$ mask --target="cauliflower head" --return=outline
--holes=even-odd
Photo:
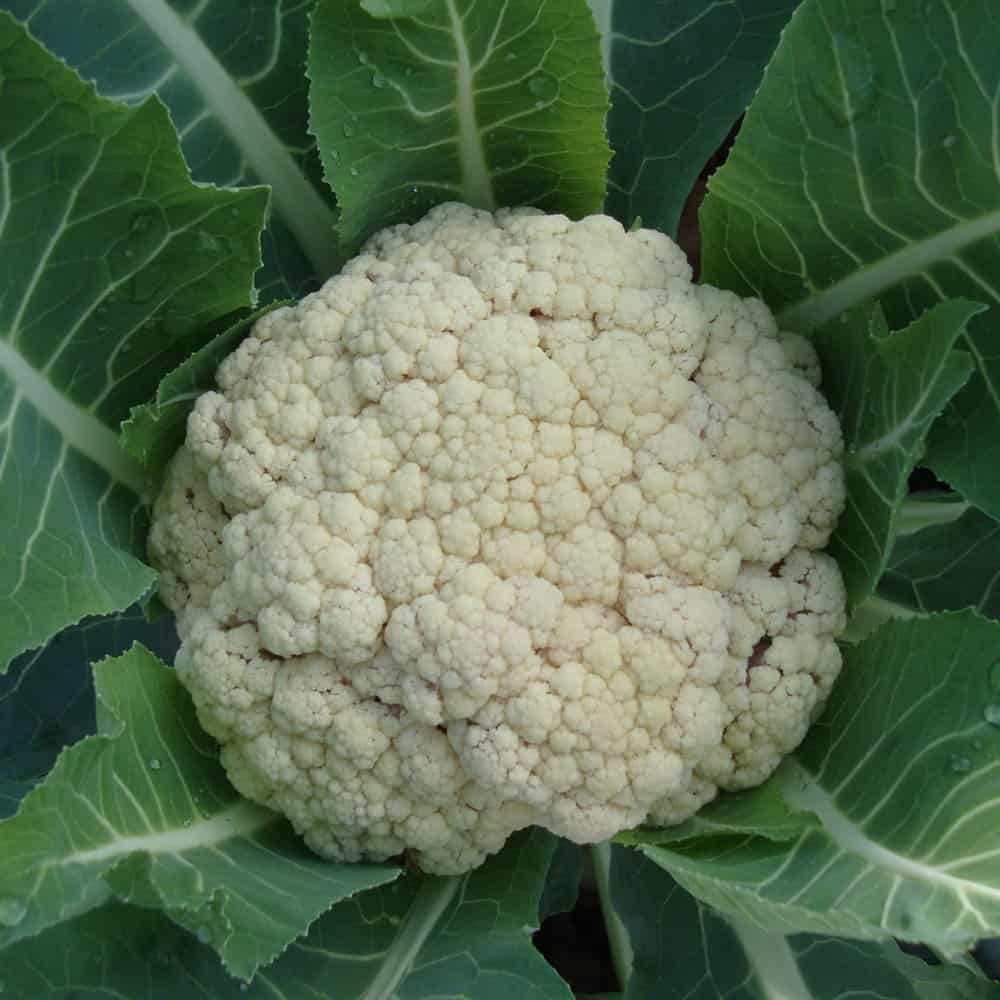
[[[380,860],[406,852],[424,870],[450,874],[474,868],[515,830],[534,823],[577,842],[594,842],[644,822],[676,824],[723,790],[761,783],[799,742],[822,707],[841,664],[835,638],[844,625],[845,595],[836,564],[822,552],[844,503],[839,423],[819,393],[817,360],[805,340],[780,333],[763,303],[693,283],[685,257],[667,237],[595,215],[576,222],[524,208],[491,213],[446,203],[416,223],[384,230],[316,293],[264,316],[218,371],[217,390],[200,396],[154,512],[149,546],[183,641],[176,666],[235,786],[245,795],[286,815],[315,851],[334,860]]]

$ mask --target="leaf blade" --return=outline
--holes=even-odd
[[[247,978],[260,966],[268,963],[336,901],[396,877],[399,870],[390,866],[337,865],[325,862],[307,850],[280,816],[240,799],[225,778],[212,743],[199,728],[191,703],[171,670],[142,647],[134,646],[128,653],[95,666],[98,732],[62,753],[47,778],[25,797],[16,815],[0,825],[0,897],[16,908],[11,919],[0,919],[0,947],[8,946],[117,897],[165,909],[174,920],[196,931],[217,950],[230,973]]]
[[[992,139],[996,64],[988,55],[999,34],[988,3],[926,5],[913,0],[894,2],[889,9],[879,0],[821,2],[805,0],[789,24],[726,165],[714,177],[702,212],[705,280],[762,296],[777,313],[783,325],[805,333],[877,295],[891,326],[902,326],[945,298],[962,297],[986,302],[991,310],[971,322],[963,345],[974,361],[976,372],[932,432],[928,458],[932,467],[977,506],[996,517],[1000,512],[1000,360],[995,331],[1000,253],[1000,200]]]
[[[114,428],[134,404],[150,395],[162,372],[189,354],[203,325],[248,303],[259,255],[259,233],[266,205],[264,191],[223,192],[192,184],[166,111],[156,99],[131,109],[106,101],[39,45],[7,13],[0,11],[0,158],[4,165],[0,266],[4,291],[0,301],[0,512],[7,527],[0,544],[0,584],[5,622],[0,634],[0,667],[84,616],[118,611],[145,595],[156,576],[140,560],[144,529],[141,475],[116,442]]]
[[[439,202],[457,200],[482,208],[528,204],[576,216],[599,210],[603,198],[604,174],[609,154],[602,129],[607,104],[594,25],[584,0],[508,0],[494,9],[465,0],[440,0],[419,6],[418,17],[391,14],[415,9],[411,4],[391,5],[376,17],[357,5],[323,0],[315,8],[309,61],[311,129],[318,138],[325,174],[341,205],[340,231],[346,251],[354,251],[374,232],[394,223],[414,221]]]

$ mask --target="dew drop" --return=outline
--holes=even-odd
[[[1000,727],[1000,704],[991,704],[986,706],[983,712],[983,716],[986,722],[993,726]]]
[[[550,74],[542,72],[535,75],[529,79],[527,86],[531,94],[542,101],[552,101],[558,95],[559,85],[557,79]]]
[[[344,136],[349,138],[353,136],[355,131],[353,126],[345,121],[342,128]]]
[[[539,110],[543,109],[546,106],[544,101],[540,100],[535,102],[535,108]]]
[[[405,70],[405,75],[409,77],[413,75],[415,71],[413,66],[407,66]]]
[[[145,232],[152,226],[153,220],[152,213],[148,212],[139,212],[134,215],[131,220],[129,226],[129,231],[134,235],[138,235]]]
[[[14,927],[21,923],[27,914],[27,907],[19,900],[12,897],[7,897],[0,900],[0,926],[7,927]]]
[[[979,739],[975,739],[972,744],[974,750],[979,751],[983,749],[983,742]]]
[[[149,768],[154,771],[160,770],[161,766],[161,761],[157,758],[153,758],[149,760]]]
[[[369,58],[365,52],[359,50],[358,55],[358,61],[363,65],[367,65],[369,61]]]
[[[128,259],[134,258],[134,251],[130,248],[126,248],[124,251],[124,256]]]
[[[951,771],[955,773],[965,773],[971,770],[971,761],[965,757],[953,757],[950,766]]]
[[[953,147],[958,141],[956,135],[948,135],[944,137],[942,144],[945,149],[949,149]]]
[[[208,943],[210,939],[209,931],[204,927],[200,927],[197,932],[197,937],[200,942],[204,944]]]
[[[507,53],[506,57],[505,57],[507,61],[513,61],[517,58],[517,54],[512,51]]]
[[[372,85],[376,88],[381,89],[386,86],[386,79],[383,73],[376,69],[372,77]]]
[[[358,172],[357,168],[352,166],[349,171],[350,175],[353,176],[357,176]]]

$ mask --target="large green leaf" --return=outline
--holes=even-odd
[[[1000,697],[996,665],[1000,641],[1000,624],[966,611],[887,624],[863,642],[845,651],[845,667],[826,712],[802,745],[774,777],[790,807],[814,812],[820,822],[787,842],[749,836],[716,837],[666,846],[643,846],[643,850],[689,890],[707,903],[775,930],[922,941],[951,955],[962,952],[1000,927],[1000,848],[995,837],[1000,817],[997,775],[1000,764]]]
[[[162,657],[169,660],[178,646],[173,618],[163,619],[154,625],[147,622],[141,608],[135,606],[116,616],[87,620],[60,633],[42,649],[21,655],[0,680],[0,820],[11,816],[26,793],[45,777],[62,749],[96,730],[95,699],[89,662],[101,657],[123,653],[134,641],[142,641]]]
[[[907,493],[908,477],[924,452],[927,431],[947,403],[968,379],[972,365],[966,353],[953,350],[969,321],[982,307],[956,299],[937,305],[904,329],[889,332],[879,309],[869,318],[863,306],[846,314],[814,335],[823,366],[823,390],[840,420],[844,432],[847,505],[829,547],[844,575],[850,604],[855,606],[870,595],[884,570],[895,535],[897,512]]]
[[[1000,619],[1000,523],[967,504],[960,504],[960,517],[945,524],[933,525],[898,539],[891,553],[886,571],[879,582],[878,592],[881,597],[900,606],[922,612],[953,610],[971,607],[990,618]]]
[[[887,1000],[986,1000],[997,995],[997,987],[959,966],[931,966],[902,952],[895,943],[862,942],[807,934],[786,935],[763,929],[744,918],[722,915],[684,891],[665,871],[636,851],[614,847],[611,866],[611,894],[614,905],[629,933],[633,957],[625,1000],[646,1000],[653,997],[683,997],[687,1000]]]
[[[21,651],[38,646],[63,627],[86,616],[123,609],[149,590],[155,575],[135,557],[142,536],[141,473],[119,447],[114,429],[132,405],[150,396],[160,377],[198,346],[199,331],[213,320],[248,304],[259,255],[259,233],[268,196],[261,188],[226,193],[191,182],[167,113],[155,98],[132,109],[101,99],[66,66],[43,50],[10,16],[0,11],[0,510],[4,530],[0,546],[0,671]]]
[[[964,345],[976,363],[975,375],[934,430],[928,458],[934,469],[981,509],[1000,517],[1000,245],[1000,164],[996,148],[996,97],[1000,83],[1000,23],[993,0],[805,0],[786,29],[726,165],[713,178],[703,212],[703,275],[707,281],[762,296],[778,313],[785,328],[814,330],[846,310],[877,295],[892,328],[901,327],[944,298],[959,296],[989,304],[990,311],[972,321]]]
[[[314,923],[307,936],[293,942],[276,962],[258,972],[249,986],[227,979],[211,950],[156,912],[112,904],[53,928],[4,952],[2,978],[12,996],[126,997],[130,1000],[165,1000],[193,996],[224,1000],[267,998],[271,1000],[330,997],[340,1000],[428,1000],[434,996],[456,1000],[508,1000],[513,995],[530,1000],[570,1000],[571,992],[530,944],[529,932],[538,922],[539,897],[555,839],[537,830],[517,835],[503,851],[470,875],[445,879],[412,875],[339,904]]]
[[[315,9],[309,59],[311,127],[317,137],[326,177],[341,202],[340,230],[345,250],[355,250],[370,233],[390,224],[415,220],[436,203],[457,200],[483,209],[526,204],[576,217],[601,210],[609,151],[603,134],[607,103],[595,26],[585,0],[508,0],[498,5],[476,0],[401,0],[358,3],[342,0],[319,0]]]
[[[155,93],[165,102],[181,137],[183,151],[196,179],[228,187],[266,182],[272,189],[272,209],[264,236],[264,268],[256,277],[262,300],[299,296],[335,271],[340,262],[334,229],[336,216],[307,125],[307,82],[304,72],[311,0],[105,0],[0,0],[0,6],[25,21],[38,39],[96,85],[102,95],[134,104]]]
[[[282,817],[240,799],[225,778],[212,742],[199,728],[193,706],[171,670],[142,647],[134,646],[128,653],[95,666],[98,732],[61,754],[46,779],[24,798],[17,814],[0,825],[0,949],[109,901],[113,897],[161,909],[215,948],[232,974],[247,978],[260,966],[268,963],[336,901],[396,878],[399,870],[390,866],[343,865],[325,862],[305,848]]]
[[[799,0],[674,0],[668,3],[651,3],[646,0],[591,0],[600,30],[611,103],[608,119],[609,138],[614,154],[609,171],[606,210],[628,226],[640,217],[644,225],[674,236],[684,203],[700,173],[748,105],[781,31]]]

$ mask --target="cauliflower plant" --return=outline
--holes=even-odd
[[[526,209],[486,212],[447,203],[414,224],[386,229],[318,292],[263,317],[218,372],[218,389],[199,398],[155,509],[149,545],[183,641],[176,666],[235,786],[246,796],[286,814],[314,850],[334,860],[385,859],[405,851],[426,871],[455,874],[475,867],[515,830],[534,823],[577,842],[594,842],[641,823],[677,824],[723,790],[756,786],[798,744],[825,701],[841,664],[835,638],[844,625],[845,595],[836,564],[822,552],[844,502],[841,430],[818,390],[818,363],[805,340],[780,333],[762,302],[693,283],[684,255],[666,236],[596,216],[576,222]]]

